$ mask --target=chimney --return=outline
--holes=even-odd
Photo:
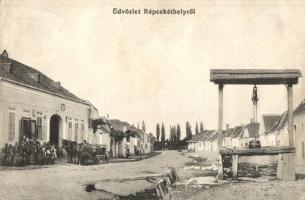
[[[226,130],[230,129],[229,128],[229,124],[226,124]]]
[[[2,56],[8,58],[8,54],[6,50],[5,49],[2,53]]]

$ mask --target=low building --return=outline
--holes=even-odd
[[[240,147],[247,147],[249,146],[249,142],[255,139],[258,139],[259,137],[259,123],[257,123],[251,122],[243,127],[243,131],[241,131],[238,137],[239,139]]]
[[[296,173],[301,174],[305,174],[305,100],[303,100],[294,111],[294,122],[295,140],[296,154],[295,159]]]
[[[269,130],[265,132],[263,137],[260,137],[262,145],[265,146],[287,146],[288,144],[288,132],[287,128],[288,122],[288,116],[287,111],[282,114]]]
[[[7,51],[0,55],[0,123],[0,148],[3,148],[5,143],[13,144],[25,137],[31,138],[36,138],[41,142],[50,142],[60,148],[62,144],[62,139],[80,142],[88,137],[90,133],[89,127],[90,115],[92,111],[92,106],[86,101],[78,97],[63,87],[60,82],[56,82],[44,74],[37,70],[21,63],[8,57]]]
[[[238,126],[231,128],[226,127],[228,128],[227,129],[223,131],[223,146],[226,147],[230,148],[239,147],[244,147],[248,146],[249,142],[252,140],[254,140],[256,135],[258,135],[259,127],[259,123],[253,123],[253,122],[243,126],[245,125]],[[198,152],[202,151],[209,152],[215,152],[219,150],[218,145],[218,131],[214,130],[206,130],[202,132],[197,134],[198,135],[193,135],[191,139],[187,141],[188,143],[188,150]]]
[[[268,137],[268,133],[277,121],[280,119],[281,115],[273,114],[263,114],[262,117],[260,125],[260,129],[259,138],[260,141],[262,146],[271,146],[268,144],[270,144],[269,140],[273,141],[270,135]],[[275,138],[274,136],[274,140],[275,142]]]

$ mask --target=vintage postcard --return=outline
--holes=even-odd
[[[285,199],[294,200],[305,200],[305,2],[301,0],[243,0],[145,0],[124,1],[120,0],[0,0],[0,200],[31,200],[52,199],[65,200],[138,199],[164,199],[263,200]]]

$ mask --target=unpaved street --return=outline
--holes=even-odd
[[[15,170],[3,168],[0,172],[0,199],[4,200],[27,199],[25,200],[56,199],[62,200],[65,199],[111,199],[115,196],[119,195],[128,196],[128,194],[138,192],[153,186],[153,183],[143,179],[135,179],[135,177],[149,176],[166,172],[171,167],[175,168],[180,179],[172,188],[172,199],[202,199],[225,200],[259,200],[263,199],[272,200],[280,199],[305,200],[305,180],[291,181],[277,181],[279,180],[256,182],[248,182],[232,183],[229,181],[224,184],[212,186],[193,184],[184,184],[192,177],[212,176],[211,174],[201,170],[192,170],[184,169],[186,163],[190,163],[192,159],[175,151],[168,151],[154,157],[135,162],[126,162],[87,166],[82,166],[71,164],[60,164],[36,169],[22,168]],[[95,184],[97,190],[92,192],[87,192],[84,187],[89,184]]]
[[[152,184],[144,180],[140,181],[136,181],[122,182],[121,184],[117,184],[118,180],[119,179],[166,172],[171,167],[178,168],[182,168],[185,162],[189,159],[173,151],[170,151],[151,158],[135,162],[112,163],[99,165],[81,166],[73,164],[69,164],[48,166],[47,168],[31,169],[5,170],[0,171],[0,200],[26,199],[30,200],[35,199],[39,200],[44,199],[102,199],[106,199],[111,197],[111,193],[108,196],[107,192],[111,192],[117,194],[126,195],[130,192],[140,191],[152,185]],[[97,189],[106,190],[105,192],[85,192],[85,186],[90,183],[96,184]]]

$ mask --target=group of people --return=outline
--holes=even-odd
[[[44,164],[54,164],[55,161],[57,157],[57,150],[55,146],[50,144],[48,141],[48,143],[44,143],[41,145],[39,141],[38,142],[36,138],[30,139],[25,136],[24,136],[22,140],[20,142],[16,142],[14,145],[6,143],[4,148],[3,150],[4,156],[3,161],[3,165],[15,166],[19,166],[35,164],[43,165]]]

